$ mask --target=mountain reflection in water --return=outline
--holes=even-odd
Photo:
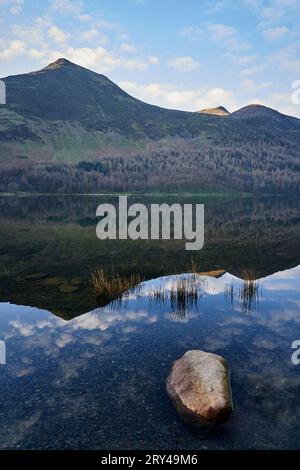
[[[148,241],[98,242],[95,232],[95,210],[105,197],[46,197],[0,198],[0,337],[6,344],[6,365],[0,365],[0,420],[2,449],[152,449],[212,449],[273,448],[288,449],[300,447],[299,408],[300,368],[292,364],[292,343],[300,337],[300,201],[277,198],[212,198],[204,200],[199,196],[183,198],[183,202],[205,203],[205,248],[191,257],[180,241]],[[173,361],[190,349],[200,349],[223,355],[230,364],[235,411],[231,419],[205,440],[181,422],[166,395],[165,381]],[[107,274],[119,273],[117,300],[102,299],[97,296],[90,280],[97,267]],[[94,287],[106,285],[106,278],[100,274]],[[131,202],[141,202],[141,196],[133,196]],[[170,197],[168,203],[179,202],[178,197]],[[158,197],[146,200],[160,202]]]
[[[146,298],[151,302],[158,311],[168,309],[174,314],[174,318],[183,321],[188,316],[190,311],[198,311],[201,305],[201,301],[207,296],[215,292],[219,294],[223,294],[225,299],[229,301],[233,307],[239,308],[242,313],[250,314],[259,311],[259,297],[261,293],[260,280],[256,279],[240,279],[226,272],[221,276],[215,277],[211,275],[202,275],[195,273],[188,273],[186,274],[168,276],[138,284],[135,288],[132,288],[127,291],[119,298],[111,302],[109,308],[113,310],[117,310],[128,304],[128,301],[135,299],[139,301]]]
[[[112,196],[47,196],[25,197],[0,197],[0,300],[50,310],[66,320],[113,301],[109,290],[103,299],[95,289],[104,285],[95,273],[104,272],[113,277],[113,273],[118,273],[121,287],[136,283],[131,281],[145,280],[185,272],[218,272],[225,270],[244,280],[251,281],[300,264],[300,201],[281,198],[204,198],[200,196],[137,196],[129,196],[129,203],[142,202],[146,204],[166,202],[170,203],[205,203],[205,244],[202,250],[192,253],[184,250],[184,241],[118,240],[99,241],[96,236],[96,207],[103,202],[115,203],[117,199]],[[249,310],[258,294],[255,283],[249,282],[241,293],[241,297],[245,302],[245,310]],[[230,285],[227,292],[230,296]]]
[[[299,448],[299,424],[298,392],[300,384],[300,371],[291,362],[291,345],[299,330],[300,318],[300,266],[259,279],[259,314],[253,315],[252,308],[245,314],[243,302],[239,296],[244,282],[227,272],[218,278],[192,274],[163,277],[142,283],[138,289],[132,289],[117,302],[66,321],[46,311],[4,303],[0,304],[0,336],[7,344],[7,365],[2,367],[0,381],[2,400],[0,419],[2,433],[1,448],[165,448]],[[230,363],[235,409],[235,414],[229,422],[204,441],[180,421],[165,395],[164,382],[173,361],[188,349],[202,349],[223,355]],[[183,285],[194,285],[192,299],[174,301],[174,292]],[[232,286],[232,297],[227,296],[228,285]],[[165,292],[162,297],[156,292]]]

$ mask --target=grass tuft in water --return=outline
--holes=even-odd
[[[138,274],[133,274],[127,277],[123,277],[118,273],[114,273],[114,271],[110,277],[102,268],[96,268],[93,272],[91,278],[91,282],[94,290],[97,296],[102,298],[109,299],[116,299],[121,297],[127,291],[135,287],[142,282],[142,277]]]
[[[168,301],[170,302],[172,313],[178,318],[184,318],[191,309],[197,309],[199,300],[202,294],[200,289],[204,282],[203,278],[196,274],[191,275],[173,279],[169,290],[166,290],[164,286],[160,286],[150,292],[149,297],[157,303],[164,303]]]
[[[253,312],[258,310],[260,288],[258,280],[259,276],[255,269],[251,268],[245,268],[242,273],[243,280],[242,285],[240,289],[239,295],[241,306],[242,312],[247,313]]]

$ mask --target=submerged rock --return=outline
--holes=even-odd
[[[182,420],[187,423],[196,426],[207,425],[225,422],[229,417],[233,409],[229,372],[229,368],[225,359],[218,355],[197,350],[192,350],[185,353],[180,359],[175,361],[166,382],[166,386],[167,392]]]

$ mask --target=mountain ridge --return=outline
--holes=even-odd
[[[167,161],[172,170],[174,181],[181,180],[194,185],[199,181],[208,185],[232,187],[246,190],[265,187],[265,178],[272,189],[279,174],[283,176],[285,188],[290,180],[295,187],[300,166],[300,120],[283,114],[261,105],[248,105],[225,116],[207,112],[192,112],[167,109],[141,101],[127,93],[105,76],[61,58],[40,70],[20,75],[12,75],[5,78],[7,105],[0,105],[0,166],[3,172],[7,171],[7,184],[0,185],[0,189],[20,186],[18,169],[26,174],[26,181],[42,168],[43,176],[49,171],[47,165],[68,164],[71,169],[63,169],[67,173],[74,173],[73,168],[85,172],[86,179],[99,181],[99,168],[103,168],[101,161],[105,160],[106,174],[100,172],[106,182],[113,174],[125,179],[125,172],[116,168],[116,161],[107,161],[111,157],[125,158],[130,172],[126,178],[139,167],[139,172],[144,174],[144,167],[151,171],[151,177],[145,175],[145,181],[150,187],[155,179],[155,171],[162,171]],[[262,175],[265,169],[272,167],[272,177]],[[18,178],[18,183],[11,185],[12,175]],[[219,106],[216,110],[227,112],[225,108]],[[136,180],[134,184],[140,188],[140,181]],[[36,188],[37,182],[29,187]],[[203,176],[197,174],[203,169]],[[230,180],[234,171],[234,181]],[[23,186],[28,191],[28,183]]]
[[[60,58],[40,69],[34,71],[17,75],[10,75],[0,79],[5,82],[10,79],[40,74],[50,71],[54,71],[63,68],[71,70],[69,71],[79,70],[89,74],[93,74],[98,77],[102,77],[103,80],[108,82],[134,100],[148,106],[168,111],[172,111],[182,113],[192,114],[192,111],[178,110],[170,109],[144,102],[130,95],[104,75],[100,74],[80,65],[74,63],[64,58]],[[236,110],[231,113],[222,105],[212,108],[206,108],[195,112],[199,114],[211,114],[215,115],[219,112],[225,115],[236,115],[234,116],[244,118],[240,112],[247,109],[260,110],[264,109],[264,110],[276,113],[282,116],[286,116],[300,121],[297,117],[285,115],[285,114],[261,104],[251,103],[250,104]]]

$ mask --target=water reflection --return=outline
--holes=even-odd
[[[128,303],[128,297],[139,299],[147,298],[153,303],[158,310],[169,308],[172,313],[178,320],[182,320],[192,312],[198,311],[202,301],[206,297],[210,295],[221,295],[230,303],[233,308],[237,307],[242,314],[253,314],[259,311],[259,303],[262,290],[260,279],[240,279],[228,273],[205,275],[207,274],[188,273],[190,274],[176,275],[163,277],[156,280],[140,284],[135,288],[128,291],[116,302],[111,302],[111,308],[117,307],[121,307]]]
[[[192,255],[184,250],[184,242],[178,241],[98,241],[95,231],[95,210],[101,202],[114,202],[114,196],[93,196],[81,197],[77,196],[0,197],[0,300],[47,309],[66,319],[72,318],[96,307],[108,304],[112,297],[101,298],[97,295],[93,281],[93,273],[99,267],[112,278],[113,272],[118,273],[122,289],[133,277],[133,281],[192,271],[203,272],[225,270],[244,280],[245,267],[253,266],[259,278],[300,264],[300,240],[300,201],[280,198],[204,198],[200,196],[151,196],[131,196],[130,202],[157,203],[162,202],[205,203],[205,249]],[[244,291],[244,298],[255,299],[255,295],[249,295],[252,285]]]
[[[180,242],[138,242],[99,243],[95,235],[95,210],[101,198],[60,197],[0,198],[0,339],[6,342],[7,364],[0,367],[0,422],[1,432],[0,448],[90,448],[107,449],[130,448],[191,449],[214,448],[299,448],[299,406],[300,369],[291,364],[291,344],[298,336],[300,324],[300,217],[300,202],[280,199],[212,199],[205,201],[196,196],[183,202],[206,203],[206,240],[204,249],[191,258]],[[223,355],[230,362],[236,414],[219,433],[202,442],[179,420],[165,393],[164,382],[173,361],[189,349],[202,349]],[[118,296],[114,301],[100,301],[91,282],[91,274],[99,266],[110,274],[119,273]],[[108,292],[112,286],[104,280]]]
[[[0,384],[1,392],[0,424],[2,431],[0,448],[167,448],[190,449],[215,448],[300,448],[298,393],[300,382],[300,371],[291,362],[291,343],[296,338],[300,323],[300,266],[259,280],[259,315],[245,315],[238,295],[244,282],[229,273],[216,277],[193,274],[163,277],[142,283],[137,290],[132,289],[119,301],[66,321],[46,311],[4,303],[0,304],[0,337],[7,344],[7,366],[1,366]],[[236,412],[232,419],[222,430],[203,441],[179,420],[165,393],[164,382],[173,361],[185,351],[194,347],[221,354],[230,362]],[[232,302],[228,297],[228,284],[233,288]]]

